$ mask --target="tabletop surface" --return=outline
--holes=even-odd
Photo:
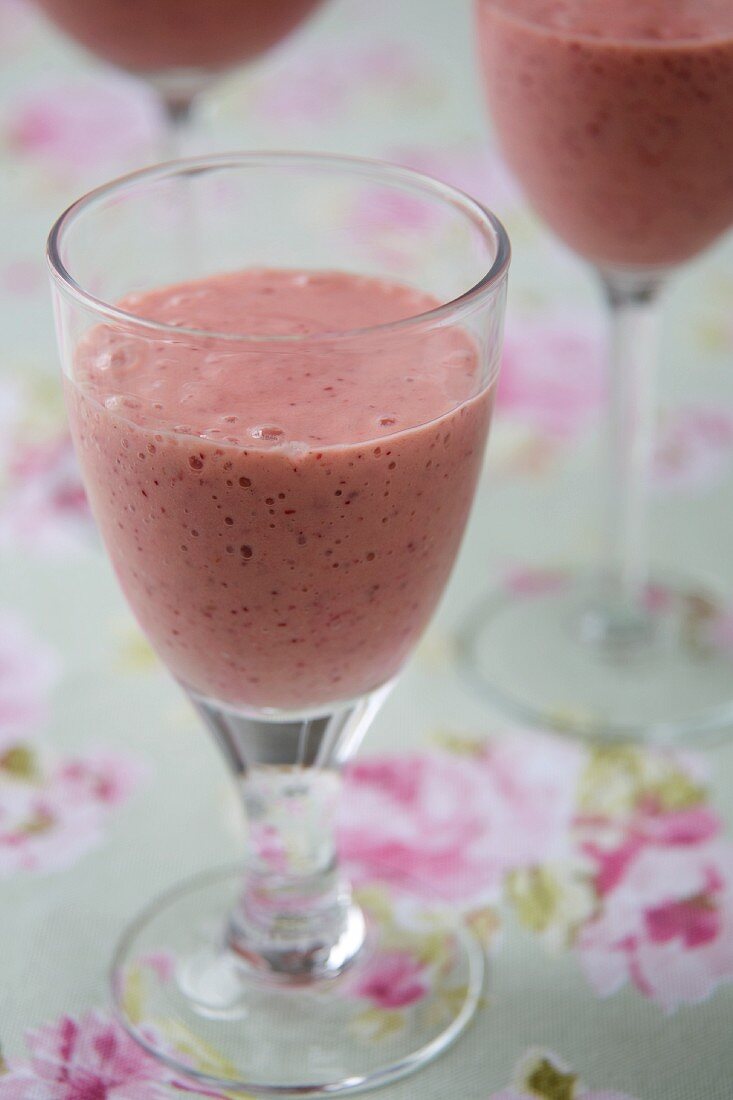
[[[404,859],[441,889],[441,867],[461,870],[455,898],[486,942],[491,968],[486,1001],[469,1033],[444,1057],[382,1096],[492,1100],[730,1100],[733,1076],[733,745],[689,746],[684,750],[590,749],[509,724],[466,686],[455,661],[454,632],[479,595],[498,585],[524,588],[556,563],[591,560],[599,542],[597,471],[603,401],[602,312],[588,273],[534,219],[492,147],[473,56],[469,5],[431,0],[333,0],[303,31],[251,70],[228,77],[202,101],[190,142],[192,150],[296,147],[378,156],[416,166],[471,191],[503,215],[515,245],[503,379],[486,470],[460,561],[439,615],[367,738],[359,759],[381,761],[381,768],[354,767],[346,777],[351,829],[379,847],[399,837]],[[126,1044],[111,1016],[105,976],[112,946],[126,921],[158,892],[190,873],[237,858],[243,827],[222,760],[136,629],[93,530],[66,432],[43,255],[47,227],[65,205],[92,185],[159,156],[160,120],[146,89],[85,57],[18,0],[0,0],[0,551],[0,1100],[79,1100],[68,1066],[95,1084],[88,1096],[141,1100],[169,1094],[161,1070]],[[653,546],[660,565],[683,567],[721,593],[719,647],[730,650],[733,687],[733,542],[733,250],[725,242],[681,273],[666,299],[653,505]],[[370,1043],[400,1026],[399,996],[364,1004]]]

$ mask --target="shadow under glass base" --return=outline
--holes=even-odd
[[[527,571],[502,591],[479,603],[458,632],[458,657],[461,670],[481,694],[514,719],[590,741],[630,741],[654,744],[671,744],[717,733],[733,725],[733,616],[705,588],[688,581],[666,578],[650,582],[645,592],[643,612],[626,630],[620,621],[609,627],[599,602],[597,581],[592,576],[565,571]]]
[[[354,897],[366,921],[366,942],[351,965],[338,977],[306,986],[274,985],[257,978],[225,944],[226,915],[232,911],[241,888],[242,870],[238,866],[192,878],[156,901],[127,929],[114,958],[112,984],[116,1011],[123,1026],[147,1051],[170,1067],[171,1075],[213,1089],[273,1096],[316,1096],[359,1091],[388,1083],[409,1074],[444,1051],[468,1025],[482,996],[485,966],[483,948],[459,917],[443,904],[426,899],[421,889],[391,873],[354,888]]]

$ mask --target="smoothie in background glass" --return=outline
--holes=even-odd
[[[160,73],[169,69],[203,69],[213,72],[244,62],[262,53],[288,34],[318,5],[319,0],[36,0],[50,19],[76,41],[106,61],[138,74]]]
[[[476,344],[462,328],[410,328],[340,342],[306,335],[364,329],[424,313],[438,304],[431,296],[392,282],[343,273],[249,270],[129,296],[119,304],[141,318],[215,332],[298,336],[298,347],[265,339],[259,345],[182,335],[169,342],[99,325],[88,333],[77,352],[74,382],[65,381],[71,425],[95,515],[126,596],[155,648],[175,675],[193,692],[237,707],[301,710],[368,693],[395,675],[432,614],[453,564],[478,479],[493,399],[493,385],[482,381]]]
[[[190,120],[197,98],[223,72],[259,56],[289,34],[319,6],[321,0],[35,0],[56,26],[98,57],[146,80],[160,103],[163,122],[160,156],[165,161],[180,155],[188,145]]]
[[[553,569],[552,587],[525,599],[518,593],[493,594],[469,616],[459,636],[460,651],[475,683],[516,718],[596,741],[631,740],[671,743],[698,733],[731,727],[733,700],[729,663],[718,651],[694,644],[688,626],[695,607],[724,607],[730,596],[682,575],[673,561],[652,573],[648,523],[656,415],[654,378],[662,292],[677,267],[697,255],[733,226],[733,2],[729,0],[476,0],[477,41],[488,103],[502,150],[534,209],[565,243],[591,265],[605,299],[608,321],[607,392],[602,505],[604,512],[598,559],[592,568]],[[658,548],[673,557],[675,545],[667,539]]]
[[[573,250],[601,267],[662,268],[687,260],[711,243],[733,223],[733,8],[730,0],[477,0],[477,23],[484,81],[502,149],[536,211]]]

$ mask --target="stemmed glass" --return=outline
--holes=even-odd
[[[166,155],[180,155],[196,98],[226,70],[253,60],[287,36],[320,5],[321,0],[140,0],[132,3],[127,0],[35,0],[50,19],[69,36],[103,60],[149,82],[159,97],[166,122]]]
[[[451,570],[474,494],[490,419],[500,352],[509,246],[497,218],[465,195],[407,170],[355,159],[288,154],[239,155],[184,160],[142,171],[91,192],[60,217],[49,238],[49,254],[67,408],[89,498],[116,573],[138,621],[218,742],[238,784],[249,827],[243,866],[208,872],[156,901],[125,933],[114,960],[113,993],[120,1019],[139,1042],[168,1065],[213,1086],[276,1095],[332,1093],[380,1084],[408,1073],[437,1054],[463,1030],[481,997],[483,959],[480,945],[439,899],[389,865],[347,868],[338,862],[334,826],[340,768],[351,756],[435,608]],[[370,1003],[364,992],[393,959],[413,959],[423,983],[388,1042],[376,1043],[358,1025]],[[297,296],[309,288],[328,305],[326,328],[303,319]],[[227,312],[248,292],[257,318],[239,327]],[[348,298],[349,286],[382,302],[367,325],[359,301]],[[196,240],[188,240],[179,208],[196,209]],[[202,295],[220,323],[202,323]]]
[[[655,345],[661,292],[675,269],[716,240],[733,222],[733,6],[717,0],[621,0],[607,5],[574,0],[476,0],[476,24],[485,89],[501,147],[534,208],[559,237],[590,264],[598,275],[610,313],[607,473],[602,486],[607,514],[603,560],[594,575],[562,570],[548,571],[530,591],[496,595],[477,606],[461,634],[462,662],[480,688],[517,717],[585,737],[669,741],[726,726],[733,718],[733,684],[729,660],[710,642],[719,603],[701,584],[672,575],[649,574],[647,537],[650,470],[653,454]]]

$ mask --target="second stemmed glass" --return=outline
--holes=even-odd
[[[181,155],[194,101],[224,72],[259,56],[289,34],[318,7],[323,0],[143,0],[138,3],[121,0],[35,0],[52,21],[77,42],[103,60],[149,82],[160,98],[166,122],[166,155]]]
[[[491,698],[520,718],[588,738],[669,741],[725,727],[733,718],[731,662],[711,644],[717,602],[694,582],[649,574],[647,540],[648,495],[653,444],[655,343],[660,293],[674,269],[713,242],[733,224],[733,8],[716,0],[617,0],[612,4],[564,0],[476,0],[477,32],[489,105],[503,151],[536,210],[554,231],[597,270],[610,313],[609,395],[606,552],[596,576],[554,570],[527,593],[497,596],[475,610],[460,639],[465,668]]]
[[[51,232],[49,250],[66,397],[74,440],[94,513],[121,585],[141,625],[215,737],[238,782],[250,830],[244,866],[205,874],[154,903],[125,933],[114,963],[114,996],[120,1018],[137,1041],[167,1065],[213,1086],[272,1095],[330,1094],[381,1084],[410,1072],[439,1053],[465,1028],[481,998],[483,958],[479,942],[386,852],[343,869],[337,858],[334,825],[340,768],[352,753],[435,608],[453,564],[479,476],[498,370],[509,253],[506,235],[495,217],[465,195],[406,170],[344,158],[270,154],[201,158],[142,171],[94,192],[68,209]],[[403,1025],[375,1044],[363,1015],[389,988],[399,968]],[[188,253],[180,206],[197,210],[196,239]]]

